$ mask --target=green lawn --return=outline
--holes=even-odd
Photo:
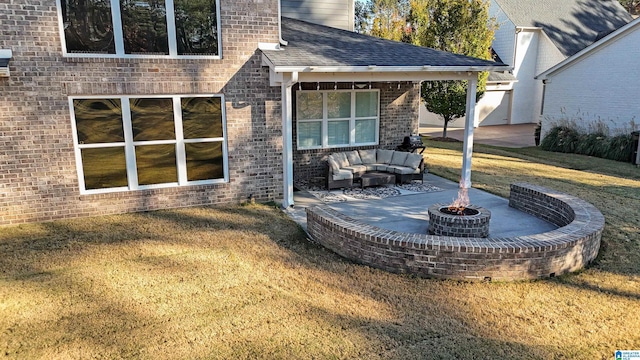
[[[303,232],[280,211],[267,205],[200,207],[6,227],[0,229],[0,357],[24,359],[117,358],[182,359],[188,358],[335,359],[515,358],[564,359],[612,359],[615,349],[640,349],[640,169],[627,164],[575,155],[546,153],[535,149],[509,149],[475,146],[472,181],[475,186],[506,197],[511,181],[529,181],[578,196],[596,205],[607,218],[602,250],[595,264],[581,273],[531,282],[497,283],[472,283],[426,279],[392,274],[349,262],[307,240]],[[428,142],[426,159],[432,173],[458,180],[461,163],[460,144]]]

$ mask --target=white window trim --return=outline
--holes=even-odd
[[[153,59],[222,59],[222,53],[220,0],[216,0],[216,15],[218,39],[218,55],[178,55],[175,23],[174,0],[165,0],[167,27],[167,33],[169,48],[169,55],[137,54],[126,54],[124,48],[124,43],[120,7],[120,0],[110,0],[112,17],[113,32],[116,54],[90,53],[71,53],[67,52],[66,40],[64,32],[64,24],[63,20],[61,0],[56,0],[60,38],[62,47],[63,57],[78,58],[127,58],[138,59],[142,58]]]
[[[225,100],[223,94],[198,94],[182,95],[139,95],[117,96],[108,95],[78,96],[72,96],[68,98],[70,108],[72,131],[80,193],[82,195],[96,194],[164,188],[225,183],[229,183],[229,172]],[[124,142],[119,143],[79,144],[73,101],[77,99],[117,99],[121,100],[124,138]],[[137,141],[133,141],[133,135],[129,102],[130,98],[171,98],[173,102],[175,134],[176,140]],[[82,159],[81,149],[90,148],[117,147],[125,147],[126,166],[128,186],[99,189],[86,189]],[[221,105],[223,137],[211,138],[184,139],[182,129],[182,115],[180,99],[187,97],[220,97]],[[135,149],[135,145],[158,145],[161,144],[176,144],[176,166],[178,177],[178,182],[147,185],[139,185],[138,182]],[[187,179],[185,143],[203,143],[207,142],[222,142],[223,158],[223,169],[224,177],[220,179],[189,181]]]
[[[304,150],[340,148],[362,146],[370,146],[379,144],[380,110],[380,93],[379,89],[345,89],[343,90],[298,90],[296,94],[296,124],[308,122],[321,122],[322,140],[321,146],[302,147],[299,140],[300,132],[297,130],[297,150]],[[309,119],[299,120],[298,111],[299,107],[297,106],[300,93],[322,93],[323,97],[323,107],[322,111],[323,115],[322,119]],[[351,116],[348,118],[328,118],[328,99],[327,94],[333,92],[347,92],[351,93]],[[356,98],[355,94],[359,92],[375,92],[377,96],[378,111],[375,117],[370,116],[366,117],[356,117]],[[349,120],[350,137],[350,144],[328,145],[328,123],[331,121],[346,121]],[[376,119],[375,132],[375,142],[355,143],[355,128],[356,120],[371,120]]]

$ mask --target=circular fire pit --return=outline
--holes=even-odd
[[[489,234],[489,225],[491,214],[489,210],[478,206],[471,205],[467,206],[459,213],[455,211],[450,211],[448,205],[438,204],[434,204],[428,208],[429,220],[429,224],[428,233],[434,235],[473,238],[486,238]]]

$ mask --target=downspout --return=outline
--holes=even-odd
[[[278,30],[279,44],[283,46],[285,46],[289,43],[283,39],[282,36],[282,17],[281,12],[282,14],[281,5],[281,0],[279,0],[278,3]]]
[[[521,31],[522,33],[522,28],[520,28],[516,26],[515,30],[514,39],[513,58],[513,72],[518,72],[520,67],[516,65],[517,57],[518,41],[518,36]],[[516,70],[516,66],[518,67],[518,70]]]

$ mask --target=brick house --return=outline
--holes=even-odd
[[[419,81],[434,79],[468,79],[473,85],[479,71],[502,69],[505,65],[372,38],[348,31],[353,21],[344,22],[346,30],[287,18],[283,14],[322,23],[336,17],[325,12],[333,6],[338,14],[346,13],[338,6],[309,1],[245,0],[234,1],[214,0],[16,0],[0,3],[0,69],[8,76],[0,77],[0,158],[0,225],[207,204],[239,202],[252,195],[259,201],[273,200],[291,206],[294,177],[318,175],[321,158],[336,148],[394,147],[407,135],[418,131]],[[475,86],[469,87],[469,96],[475,96]],[[343,1],[345,7],[354,6],[351,0]]]

